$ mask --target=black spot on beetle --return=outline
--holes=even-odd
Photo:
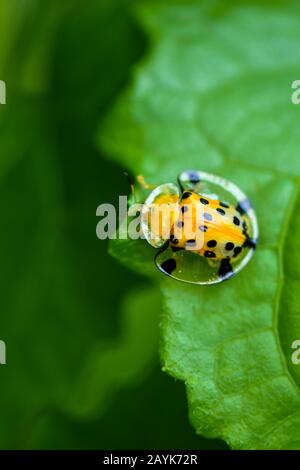
[[[235,247],[234,250],[234,257],[238,256],[241,252],[242,251],[242,247]]]
[[[199,230],[203,232],[206,232],[208,229],[209,228],[205,225],[201,225],[200,227],[199,225]]]
[[[184,226],[184,222],[180,221],[177,221],[176,224],[178,228],[182,228]]]
[[[191,196],[192,194],[193,193],[189,191],[185,191],[182,195],[182,199],[185,199]]]
[[[171,258],[165,261],[161,264],[161,269],[165,272],[170,275],[176,268],[176,263],[175,259]]]
[[[216,256],[216,254],[214,252],[207,250],[204,252],[204,256],[208,258],[215,258]]]
[[[219,202],[220,206],[224,208],[229,208],[229,205],[228,204],[223,202]]]
[[[230,242],[227,242],[225,246],[225,248],[227,251],[231,251],[234,247],[234,243]]]
[[[188,211],[188,207],[185,205],[181,207],[181,212],[183,213]]]
[[[223,216],[225,215],[225,211],[221,208],[217,208],[216,211]]]
[[[240,225],[240,219],[238,217],[234,216],[233,219],[233,223],[238,226]]]
[[[217,241],[215,240],[210,240],[207,242],[207,246],[210,248],[212,248],[216,246],[217,245]]]
[[[190,239],[186,241],[186,245],[191,246],[195,246],[196,244],[196,240],[194,239]]]
[[[204,205],[210,204],[208,203],[210,202],[206,199],[202,197],[200,197],[200,202]]]

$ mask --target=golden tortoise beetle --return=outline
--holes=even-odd
[[[178,185],[171,183],[163,184],[155,187],[147,198],[143,206],[141,216],[141,227],[143,235],[152,246],[159,249],[155,257],[155,263],[159,270],[166,275],[181,281],[200,285],[215,284],[228,279],[242,270],[252,257],[258,241],[258,225],[254,209],[246,195],[234,183],[213,174],[195,170],[181,172],[178,178]],[[159,224],[155,227],[149,223],[149,210],[154,211],[156,207],[160,209]],[[175,209],[170,213],[164,212],[171,203]],[[167,218],[169,226],[166,234],[163,229]],[[195,238],[195,233],[199,233],[201,237],[201,244]],[[180,229],[181,237],[176,236]],[[194,227],[191,233],[188,227]],[[143,179],[140,177],[141,184]]]

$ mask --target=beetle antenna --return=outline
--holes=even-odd
[[[141,187],[146,190],[150,190],[154,189],[157,185],[153,184],[148,184],[145,180],[143,176],[144,175],[137,175],[137,177],[136,178]]]

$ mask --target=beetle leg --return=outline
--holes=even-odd
[[[145,189],[150,190],[148,189],[153,189],[157,187],[157,185],[152,184],[148,184],[145,180],[143,176],[144,175],[137,175],[136,180],[137,178],[138,183]]]

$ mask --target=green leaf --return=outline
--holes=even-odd
[[[299,77],[300,35],[299,4],[295,2],[235,2],[182,2],[169,1],[146,4],[138,10],[138,17],[148,33],[152,47],[144,62],[137,68],[132,85],[118,101],[102,126],[100,141],[108,154],[136,173],[142,173],[150,183],[173,182],[180,171],[191,168],[214,172],[230,179],[240,186],[252,199],[257,211],[261,234],[258,250],[249,266],[234,279],[221,285],[204,287],[188,286],[164,278],[160,280],[164,306],[162,320],[163,343],[161,353],[164,370],[186,383],[190,418],[198,434],[221,438],[235,449],[273,449],[300,448],[300,367],[291,363],[291,343],[300,337],[300,264],[299,181],[300,171],[298,122],[300,115],[300,108],[291,103],[291,83]],[[154,250],[142,247],[143,242],[123,241],[112,241],[111,253],[139,272],[154,273]]]

